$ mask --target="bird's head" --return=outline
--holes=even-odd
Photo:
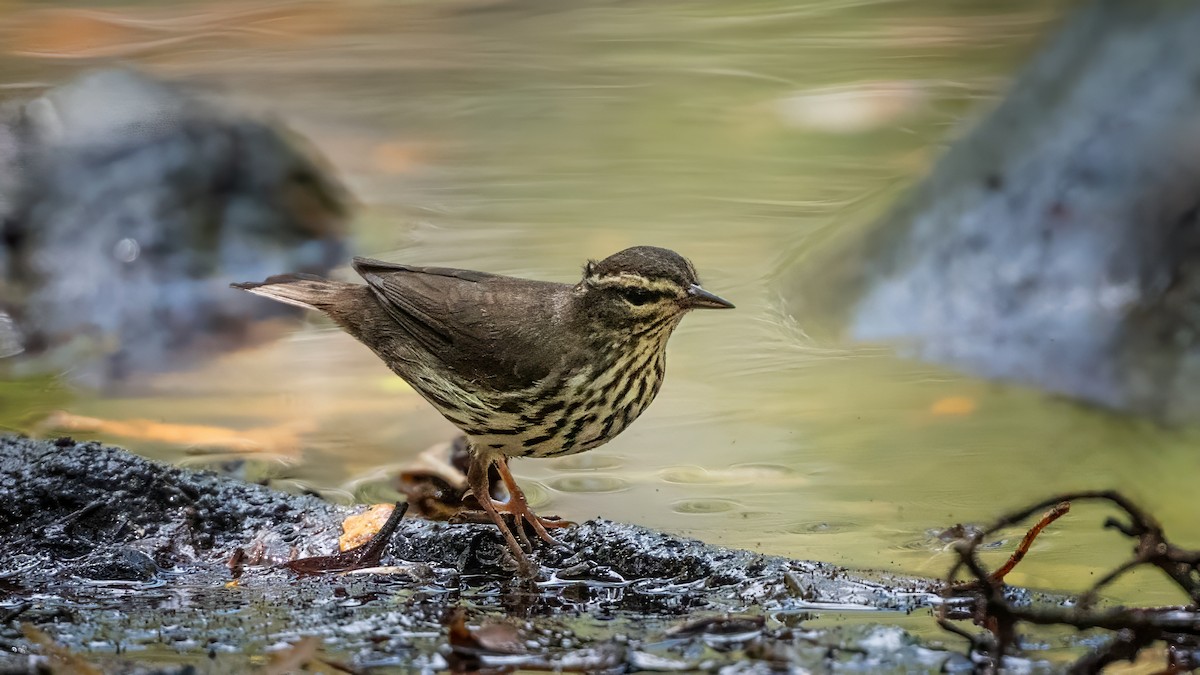
[[[639,246],[623,250],[599,261],[590,261],[585,265],[583,278],[577,288],[592,313],[608,323],[636,329],[640,325],[673,325],[687,312],[694,309],[733,309],[733,304],[703,289],[691,262],[674,251],[657,247]]]

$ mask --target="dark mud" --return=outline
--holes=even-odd
[[[919,641],[894,624],[933,623],[928,609],[938,593],[934,582],[879,575],[869,577],[832,566],[730,550],[600,519],[561,532],[570,553],[539,547],[535,559],[542,566],[538,580],[517,580],[499,534],[490,526],[403,520],[378,569],[341,575],[301,576],[278,565],[290,559],[335,553],[342,518],[363,509],[330,504],[312,496],[287,494],[220,475],[161,465],[97,443],[49,442],[0,437],[0,669],[25,673],[45,664],[43,650],[24,639],[22,625],[33,625],[58,644],[109,673],[156,667],[167,672],[244,672],[264,665],[267,656],[308,635],[323,639],[319,657],[355,672],[374,669],[421,670],[510,666],[591,671],[684,670],[754,672],[780,668],[933,670],[970,668],[964,657]],[[455,611],[464,610],[468,629],[485,639],[497,630],[511,637],[498,649],[450,643],[447,625]]]

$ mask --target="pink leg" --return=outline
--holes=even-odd
[[[509,547],[521,568],[525,572],[530,572],[533,568],[528,558],[507,524],[496,508],[490,494],[488,475],[489,469],[494,460],[472,452],[468,472],[468,486],[478,501],[502,533]]]
[[[542,540],[560,548],[565,546],[547,532],[547,528],[559,528],[573,525],[570,521],[544,519],[538,516],[529,508],[525,495],[516,482],[507,465],[507,458],[501,457],[494,462],[498,471],[504,482],[509,493],[509,501],[502,503],[494,503],[494,507],[499,511],[510,513],[517,517],[519,522],[528,522]]]

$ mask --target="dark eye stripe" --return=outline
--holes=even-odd
[[[626,300],[636,305],[642,305],[662,300],[673,296],[674,294],[668,291],[646,289],[641,287],[624,287],[619,291]]]

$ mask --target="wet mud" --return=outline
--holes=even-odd
[[[781,668],[942,670],[970,669],[965,657],[907,633],[897,625],[929,615],[938,595],[938,582],[844,570],[834,566],[726,549],[626,524],[597,519],[560,531],[568,551],[539,546],[533,558],[541,566],[537,579],[520,579],[494,526],[440,523],[410,517],[401,521],[377,566],[348,573],[304,575],[282,566],[293,559],[336,553],[342,518],[365,510],[245,483],[228,476],[159,464],[102,444],[1,437],[0,447],[0,670],[31,673],[53,665],[48,649],[28,636],[52,640],[56,650],[108,672],[275,672],[280,659],[290,656],[328,672],[377,672],[423,670],[553,669],[595,672],[682,671],[758,672]]]

